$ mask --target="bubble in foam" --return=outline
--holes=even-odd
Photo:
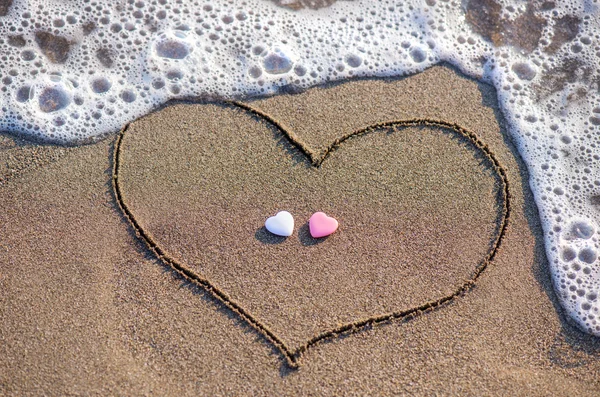
[[[133,90],[127,89],[125,90],[124,90],[120,93],[120,97],[124,102],[128,103],[132,103],[136,100],[137,96],[135,92]]]
[[[251,77],[255,79],[259,78],[262,74],[262,69],[258,66],[253,66],[249,68],[248,73],[250,76]]]
[[[167,71],[166,76],[167,79],[173,81],[177,81],[183,79],[184,74],[181,70],[177,69],[171,69]]]
[[[94,93],[98,94],[102,94],[107,92],[111,89],[112,84],[108,78],[104,77],[96,77],[98,78],[94,78],[91,82],[91,87]]]
[[[353,68],[358,68],[362,63],[362,58],[359,56],[355,54],[349,54],[345,56],[344,60],[347,65]]]
[[[31,61],[35,59],[36,57],[36,53],[31,50],[23,50],[20,55],[22,60],[27,61]]]
[[[47,85],[39,89],[38,104],[40,110],[45,113],[50,113],[59,111],[67,107],[71,102],[71,96],[66,85],[65,84],[55,83],[57,84]]]
[[[164,80],[160,78],[159,78],[152,80],[152,87],[157,90],[164,88],[165,84]]]
[[[305,67],[302,65],[296,65],[294,68],[294,73],[298,76],[302,77],[302,76],[306,75],[307,71],[306,67]]]
[[[513,63],[512,70],[517,75],[519,79],[528,81],[533,80],[536,74],[535,70],[529,63],[521,62]]]
[[[292,69],[294,62],[289,54],[290,51],[285,49],[281,47],[275,47],[264,55],[263,63],[263,67],[266,73],[274,75],[286,73]]]
[[[573,223],[571,231],[575,236],[575,237],[583,239],[590,239],[594,233],[594,229],[592,225],[587,222],[583,221],[581,221]]]
[[[155,49],[156,53],[159,57],[171,59],[183,59],[187,57],[192,50],[191,45],[185,41],[186,35],[182,32],[175,32],[172,34],[165,34],[159,37],[155,45]]]
[[[580,251],[578,255],[578,259],[586,263],[591,264],[595,262],[597,258],[597,254],[596,250],[590,247],[586,247],[581,250]]]
[[[33,88],[29,85],[24,85],[17,90],[16,95],[16,100],[21,103],[27,102],[31,99],[33,92]]]
[[[562,257],[564,261],[569,262],[576,258],[577,257],[577,253],[573,248],[569,247],[564,247],[562,253]]]
[[[101,48],[97,50],[96,51],[96,55],[95,53],[96,58],[104,67],[109,68],[113,67],[114,63],[113,57],[110,50],[106,48]]]
[[[421,63],[425,61],[427,59],[427,55],[425,51],[418,47],[414,47],[416,48],[411,49],[409,53],[411,58],[417,63]]]

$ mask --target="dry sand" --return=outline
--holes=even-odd
[[[5,138],[0,144],[2,183],[0,191],[0,395],[124,394],[129,395],[343,395],[348,394],[597,395],[600,390],[600,342],[568,324],[552,291],[536,209],[527,184],[527,173],[504,129],[493,89],[464,77],[447,67],[436,67],[407,79],[358,81],[250,102],[250,106],[274,117],[318,158],[337,137],[381,121],[424,118],[458,124],[480,137],[507,171],[512,202],[509,223],[497,255],[469,292],[440,307],[410,319],[392,321],[314,345],[303,355],[300,369],[289,369],[279,349],[219,300],[180,277],[148,250],[123,216],[111,191],[113,139],[80,148],[43,147]],[[139,222],[170,255],[216,285],[268,327],[292,350],[314,335],[372,315],[404,310],[455,291],[472,273],[488,251],[498,230],[500,181],[482,154],[452,130],[429,127],[383,129],[345,141],[317,168],[273,126],[239,108],[210,104],[179,104],[132,123],[124,134],[120,181],[126,200]],[[321,242],[309,238],[305,224],[312,211],[326,211],[340,220],[340,231]],[[265,218],[280,209],[290,210],[296,218],[296,233],[288,239],[274,239],[261,228]]]

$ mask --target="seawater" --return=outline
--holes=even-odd
[[[325,82],[361,76],[394,76],[414,74],[440,62],[449,62],[468,75],[494,86],[511,134],[529,170],[531,187],[540,212],[545,238],[545,245],[556,292],[568,315],[584,330],[600,337],[600,269],[598,228],[600,224],[600,74],[597,66],[600,56],[600,6],[597,1],[439,0],[410,1],[238,0],[205,1],[195,0],[0,0],[0,129],[49,142],[75,144],[93,141],[119,130],[124,125],[173,98],[202,98],[225,99],[274,94],[282,90],[301,90]],[[318,10],[303,6],[329,5]]]

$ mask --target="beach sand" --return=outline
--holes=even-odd
[[[453,129],[431,126],[383,127],[341,143],[318,167],[312,166],[305,152],[320,160],[333,141],[361,128],[386,121],[424,119],[456,124],[478,136],[505,171],[510,195],[509,221],[496,254],[468,291],[427,312],[366,327],[312,344],[301,356],[299,369],[290,368],[280,346],[214,295],[184,279],[148,248],[122,213],[112,189],[115,138],[76,148],[37,145],[2,136],[0,151],[0,395],[174,395],[363,395],[367,394],[554,395],[597,395],[600,390],[600,341],[570,326],[555,297],[545,258],[542,234],[526,171],[506,131],[492,88],[467,78],[448,67],[438,66],[412,77],[389,80],[360,80],[245,103],[277,121],[305,150],[297,149],[275,125],[237,106],[218,104],[174,104],[128,125],[121,143],[119,182],[126,204],[143,230],[178,263],[208,281],[270,331],[292,352],[316,335],[362,319],[404,311],[455,293],[468,282],[496,240],[502,218],[502,179],[483,153]],[[266,218],[285,208],[296,217],[296,233],[285,240],[272,237],[262,227]],[[308,235],[306,222],[314,211],[324,211],[340,220],[340,229],[327,239],[315,240]]]

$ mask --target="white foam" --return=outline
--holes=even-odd
[[[600,79],[597,66],[600,53],[600,17],[594,1],[547,2],[534,7],[518,0],[486,1],[487,10],[471,7],[466,18],[469,1],[430,0],[420,1],[368,1],[340,2],[318,11],[291,11],[262,0],[231,1],[129,0],[125,2],[77,0],[68,2],[41,0],[15,0],[8,15],[0,18],[0,129],[54,142],[75,143],[92,140],[117,131],[121,126],[172,98],[195,97],[228,98],[276,93],[281,87],[291,86],[300,89],[324,82],[358,76],[395,76],[415,73],[442,61],[450,62],[469,75],[494,85],[511,133],[530,172],[530,182],[540,213],[545,234],[547,253],[558,297],[570,316],[585,330],[600,337],[600,271],[598,231],[600,220]],[[47,44],[53,40],[70,48],[67,52]]]

